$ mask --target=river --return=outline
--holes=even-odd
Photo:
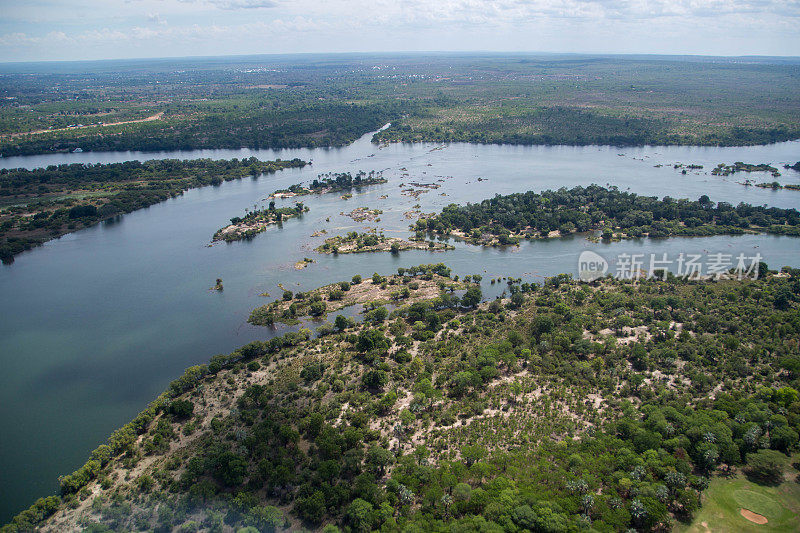
[[[741,148],[685,147],[539,147],[420,144],[372,145],[369,134],[345,148],[282,150],[207,150],[161,153],[137,152],[58,154],[0,159],[2,168],[31,167],[73,162],[105,162],[160,158],[301,158],[313,161],[313,166],[189,191],[181,196],[94,227],[70,234],[17,257],[13,264],[0,267],[0,365],[0,422],[3,432],[0,442],[0,524],[41,496],[55,492],[57,475],[72,472],[111,431],[127,422],[189,365],[206,362],[210,356],[274,334],[268,329],[249,326],[245,321],[251,309],[271,300],[260,294],[280,295],[279,282],[298,291],[375,272],[386,274],[420,263],[445,262],[458,274],[482,273],[484,293],[489,296],[501,289],[488,283],[491,277],[509,275],[533,282],[560,272],[576,273],[578,255],[589,248],[611,258],[622,252],[677,254],[681,252],[760,253],[770,266],[800,265],[800,240],[786,237],[752,236],[630,241],[597,245],[578,237],[524,243],[519,247],[486,249],[460,244],[450,252],[409,251],[398,254],[365,254],[335,257],[316,254],[311,250],[325,238],[310,235],[324,228],[329,234],[377,226],[389,235],[408,236],[405,213],[418,203],[422,212],[435,212],[450,203],[474,202],[496,194],[599,183],[642,194],[695,199],[706,193],[715,201],[744,202],[782,207],[800,207],[800,191],[768,190],[736,184],[740,180],[774,181],[768,174],[712,177],[709,170],[719,163],[793,163],[800,159],[800,142]],[[214,231],[277,188],[312,179],[321,172],[382,170],[389,183],[364,190],[345,202],[336,195],[303,198],[311,211],[244,242],[207,246]],[[340,213],[362,206],[384,210],[380,222],[357,224]],[[401,183],[435,183],[441,187],[414,198],[401,194]],[[781,183],[800,183],[800,173],[782,169]],[[705,169],[681,174],[672,164],[703,164]],[[307,269],[295,270],[293,264],[305,256],[316,260]],[[208,291],[216,278],[223,278],[224,292]]]

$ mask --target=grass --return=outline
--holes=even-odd
[[[798,483],[798,472],[792,468],[787,460],[785,481],[777,486],[766,486],[753,483],[740,473],[733,478],[714,477],[703,498],[703,506],[690,525],[679,525],[675,530],[680,533],[698,533],[723,531],[760,532],[800,532],[800,483]],[[739,512],[743,508],[768,518],[768,523],[763,525],[756,524],[745,519]],[[796,455],[792,461],[798,460]]]

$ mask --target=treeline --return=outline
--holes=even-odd
[[[552,231],[558,231],[561,235],[602,229],[605,239],[613,236],[636,237],[647,235],[651,237],[694,236],[743,233],[749,231],[761,231],[774,234],[800,235],[800,214],[797,210],[758,206],[741,203],[736,206],[724,202],[714,203],[705,195],[695,201],[666,197],[660,199],[622,191],[615,187],[608,188],[593,185],[553,191],[519,193],[491,198],[478,203],[461,206],[451,204],[435,217],[418,220],[413,227],[419,233],[430,231],[445,235],[457,229],[467,239],[475,243],[498,241],[502,244],[512,244],[520,237],[546,236]]]
[[[459,122],[437,118],[440,110],[411,115],[417,119],[412,125],[408,119],[395,120],[390,127],[374,135],[374,142],[463,142],[488,144],[537,145],[604,145],[621,146],[666,145],[742,146],[765,144],[800,138],[800,127],[783,124],[770,127],[749,127],[741,126],[721,128],[711,131],[705,130],[696,134],[678,132],[677,124],[668,119],[656,118],[653,113],[641,113],[637,116],[620,116],[566,106],[540,107],[532,106],[510,116],[503,116],[499,109],[497,117],[487,119],[476,113],[472,120]]]
[[[8,207],[0,211],[0,261],[12,262],[15,255],[61,235],[96,224],[101,221],[146,207],[178,195],[191,188],[214,185],[248,176],[273,173],[286,168],[304,167],[307,163],[299,159],[264,161],[252,158],[214,161],[210,159],[132,161],[108,164],[68,164],[31,170],[21,169],[0,169],[0,201],[28,200],[27,204]]]
[[[349,144],[364,134],[377,129],[391,120],[397,113],[397,105],[392,103],[348,103],[340,101],[322,102],[306,101],[297,97],[297,103],[278,107],[255,105],[239,108],[235,105],[223,110],[203,109],[197,118],[176,118],[111,127],[116,135],[100,135],[89,130],[78,130],[16,137],[5,141],[0,145],[4,156],[11,156],[70,151],[80,147],[83,151],[155,151],[229,148],[276,149],[289,148],[343,146]]]
[[[110,185],[145,180],[149,182],[170,182],[180,179],[191,179],[193,186],[216,185],[226,181],[264,173],[271,173],[284,168],[305,166],[307,163],[296,158],[292,160],[261,161],[254,157],[239,159],[224,160],[202,159],[181,160],[173,159],[158,159],[143,161],[134,160],[118,163],[93,164],[79,163],[55,165],[31,170],[21,168],[15,169],[0,169],[0,198],[9,197],[20,197],[78,190],[93,190],[106,188]]]

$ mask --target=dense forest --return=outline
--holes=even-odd
[[[793,62],[764,60],[743,62],[724,58],[693,59],[511,54],[499,55],[370,55],[358,57],[335,55],[280,57],[225,58],[201,65],[189,59],[166,62],[110,65],[87,63],[55,70],[32,66],[6,67],[0,74],[0,151],[5,156],[76,150],[167,150],[213,148],[269,148],[342,146],[386,124],[392,126],[376,134],[373,142],[461,141],[482,143],[639,145],[648,144],[745,145],[800,139],[800,100],[795,87],[800,65]]]
[[[701,513],[706,488],[731,476],[757,487],[764,483],[798,494],[791,456],[797,451],[800,427],[800,312],[800,271],[787,268],[780,274],[763,265],[759,280],[706,282],[675,278],[634,282],[605,278],[586,285],[561,274],[537,285],[509,279],[507,291],[499,299],[481,303],[480,275],[457,277],[443,264],[401,269],[393,276],[358,277],[319,293],[362,287],[401,293],[393,310],[373,313],[381,304],[364,307],[364,321],[343,316],[312,331],[302,329],[244,347],[189,369],[131,423],[115,432],[78,471],[61,478],[61,494],[39,500],[2,530],[8,532],[41,529],[222,531],[228,528],[267,531],[310,528],[331,532],[384,531],[664,531]],[[301,296],[286,292],[280,300],[290,302]]]
[[[253,157],[245,159],[217,160],[208,159],[131,161],[107,164],[65,164],[30,170],[24,169],[0,169],[0,207],[0,228],[0,260],[10,263],[15,255],[51,239],[151,205],[181,194],[188,189],[209,185],[219,185],[225,181],[273,173],[286,168],[304,167],[307,163],[298,159],[289,160],[262,161]]]
[[[451,204],[434,217],[418,220],[412,228],[421,236],[430,231],[444,236],[453,232],[474,244],[514,244],[521,238],[545,237],[556,231],[561,235],[602,229],[603,238],[698,236],[752,232],[765,232],[773,234],[800,236],[800,214],[797,210],[752,205],[741,203],[736,206],[723,202],[714,204],[706,194],[696,201],[666,197],[662,199],[621,191],[615,187],[606,188],[596,185],[586,187],[564,188],[554,191],[518,193],[504,196],[499,195],[479,203],[462,206]]]

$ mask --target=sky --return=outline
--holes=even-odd
[[[477,51],[796,56],[800,55],[800,0],[323,0],[0,0],[0,62],[17,61],[106,59],[282,53],[433,51]]]

